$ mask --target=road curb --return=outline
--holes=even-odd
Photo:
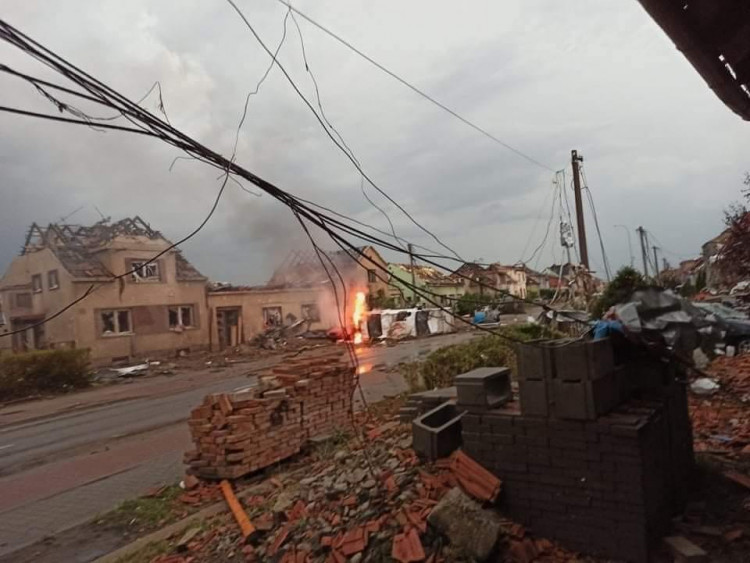
[[[222,500],[181,520],[140,538],[131,543],[121,547],[114,551],[94,560],[93,563],[114,563],[145,548],[149,544],[164,540],[181,532],[194,522],[226,512],[228,508]]]
[[[145,548],[149,544],[164,540],[178,534],[197,521],[230,511],[228,505],[222,500],[211,505],[185,518],[153,532],[94,560],[92,563],[114,563]],[[265,478],[263,473],[257,477],[258,482],[248,483],[248,487],[236,493],[237,498],[243,499],[257,492],[256,487]]]

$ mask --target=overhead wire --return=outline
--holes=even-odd
[[[11,42],[37,59],[46,64],[94,95],[98,102],[118,110],[127,118],[149,128],[151,134],[184,151],[191,156],[198,156],[211,166],[226,170],[228,175],[235,174],[254,184],[286,205],[295,212],[321,226],[327,228],[329,223],[346,232],[351,232],[357,236],[390,248],[397,251],[404,252],[400,247],[353,228],[349,225],[333,218],[312,210],[295,197],[253,174],[232,161],[222,157],[131,102],[121,95],[16,30],[0,20],[0,38]],[[531,302],[503,291],[498,291],[516,299]],[[445,267],[432,261],[438,268]],[[428,258],[422,257],[427,263],[431,262]],[[142,133],[142,128],[133,130]],[[490,287],[493,291],[497,291],[494,287]],[[466,279],[470,278],[456,274]]]
[[[304,95],[281,63],[276,58],[274,62],[279,68],[289,83],[300,98],[312,113],[329,138],[347,158],[364,178],[371,185],[389,201],[399,209],[410,221],[421,230],[430,236],[441,246],[459,258],[459,255],[432,232],[416,220],[405,208],[379,187],[331,132],[326,125],[324,120],[318,114],[310,102]],[[261,46],[272,57],[272,53],[260,37],[255,29],[242,11],[233,0],[226,0],[237,13]]]
[[[598,214],[597,214],[593,198],[587,180],[583,164],[580,164],[580,170],[584,185],[584,187],[594,220],[595,225],[600,245],[605,272],[608,281],[611,281],[611,274],[608,260],[604,245],[598,220]]]
[[[290,6],[287,12],[292,14],[292,20],[297,30],[303,58],[304,65],[313,85],[318,108],[320,112],[320,115],[327,125],[334,133],[344,148],[357,165],[361,167],[360,161],[355,154],[340,132],[331,122],[324,110],[319,85],[310,65],[304,39],[301,28]],[[367,193],[365,187],[365,176],[360,173],[360,190],[364,197],[370,205],[380,212],[389,225],[394,238],[403,246],[405,243],[397,234],[393,223],[386,211],[372,200]]]
[[[343,38],[296,8],[284,0],[276,0],[331,37],[374,66],[434,105],[445,111],[460,121],[511,152],[537,166],[551,172],[555,172],[555,169],[544,164],[494,135],[425,92],[372,58]]]

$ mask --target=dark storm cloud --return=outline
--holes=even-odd
[[[517,148],[554,169],[565,167],[572,147],[581,150],[611,261],[628,263],[627,240],[614,223],[650,228],[674,256],[692,254],[721,227],[721,208],[738,195],[742,172],[750,167],[746,156],[750,129],[719,102],[637,3],[611,0],[584,0],[572,6],[549,0],[468,3],[459,10],[454,2],[301,2],[296,4],[414,83]],[[515,261],[541,238],[550,211],[543,207],[553,176],[471,130],[301,21],[309,62],[319,83],[326,113],[353,149],[369,175],[421,221],[467,257]],[[65,3],[1,0],[5,18],[135,100],[159,79],[171,121],[180,129],[229,156],[245,98],[270,62],[225,1],[164,3],[78,0]],[[138,213],[174,240],[201,222],[220,186],[216,171],[192,161],[179,161],[168,171],[177,151],[155,141],[0,115],[0,199],[0,268],[19,251],[28,223],[53,221],[84,205],[71,221],[92,222],[99,218],[94,206],[115,218]],[[251,102],[236,154],[241,164],[293,193],[320,202],[387,231],[390,225],[361,195],[359,175],[333,144],[276,68]],[[210,278],[261,284],[286,250],[306,243],[292,217],[269,197],[254,198],[231,184],[215,216],[203,232],[184,247],[189,257]],[[272,49],[281,37],[284,9],[274,1],[239,2]],[[314,100],[310,77],[306,74],[296,30],[291,25],[280,58],[308,98]],[[2,104],[54,111],[33,90],[1,77]],[[368,194],[388,211],[400,235],[435,248],[437,244],[370,187]],[[37,69],[7,47],[1,46],[0,61]],[[601,263],[593,226],[589,225],[589,252]],[[557,248],[546,252],[539,265],[561,258]],[[155,97],[143,105],[156,112]]]

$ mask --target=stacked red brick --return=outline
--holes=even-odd
[[[353,369],[342,363],[339,354],[287,362],[283,367],[275,368],[270,376],[262,377],[259,387],[237,393],[207,395],[200,406],[194,409],[188,422],[195,449],[184,454],[191,473],[207,478],[236,478],[263,468],[294,455],[308,439],[328,434],[347,423],[354,383]]]
[[[355,381],[353,368],[343,363],[340,354],[316,357],[316,359],[302,358],[290,361],[272,370],[273,376],[286,384],[294,384],[298,396],[302,398],[302,429],[306,439],[330,434],[348,424]]]

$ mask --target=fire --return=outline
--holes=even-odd
[[[361,344],[363,340],[363,336],[361,330],[361,323],[364,317],[366,306],[366,297],[364,292],[360,291],[356,293],[354,305],[354,309],[352,317],[353,325],[353,340],[354,344]]]

